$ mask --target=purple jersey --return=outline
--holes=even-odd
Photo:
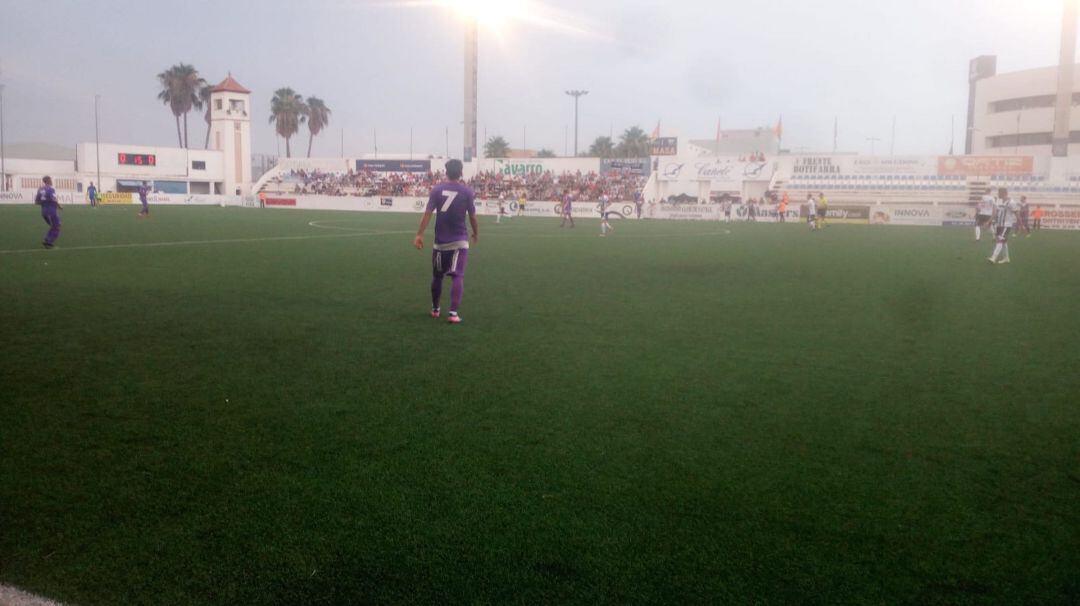
[[[464,183],[451,181],[438,184],[431,191],[427,207],[427,212],[436,212],[435,231],[435,250],[449,250],[468,248],[468,230],[466,220],[466,215],[475,215],[475,192]]]
[[[37,191],[35,198],[35,204],[42,206],[43,209],[56,209],[58,206],[58,200],[57,200],[54,188],[50,186],[42,185]]]
[[[571,195],[568,194],[563,196],[563,215],[569,215],[572,210],[572,205],[573,199]]]
[[[148,189],[144,184],[138,188],[138,194],[141,202],[145,204],[147,201]]]

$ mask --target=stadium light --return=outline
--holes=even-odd
[[[580,97],[588,94],[588,90],[571,90],[564,93],[570,96],[574,97],[574,118],[575,122],[574,151],[574,156],[578,156],[578,119],[579,99]]]
[[[0,84],[0,192],[7,192],[6,185],[7,180],[6,173],[4,142],[3,98],[4,85]]]
[[[96,170],[96,183],[98,190],[102,190],[100,163],[100,142],[99,119],[99,107],[100,95],[95,94],[95,148]]]

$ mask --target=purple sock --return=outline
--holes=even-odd
[[[431,286],[432,304],[432,309],[439,309],[443,282],[442,276],[437,273],[433,275]]]
[[[51,245],[57,240],[60,232],[60,221],[59,216],[54,214],[45,217],[45,221],[50,227],[45,237],[45,242]]]
[[[453,278],[451,292],[451,312],[457,312],[459,306],[463,295],[463,275],[458,274],[451,277]]]

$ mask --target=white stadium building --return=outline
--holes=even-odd
[[[1058,84],[1058,68],[1054,66],[999,74],[994,73],[992,58],[980,58],[975,61],[983,61],[982,70],[973,66],[973,101],[970,118],[970,154],[994,154],[1042,156],[1051,155],[1051,146],[1055,120],[1055,106]],[[1069,141],[1068,152],[1070,156],[1080,155],[1080,63],[1072,67],[1071,115],[1068,132]]]

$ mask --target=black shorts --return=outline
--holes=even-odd
[[[998,226],[995,231],[997,239],[1004,241],[1008,241],[1007,240],[1012,228],[1003,226]]]
[[[983,226],[989,224],[991,220],[991,215],[987,215],[977,214],[976,217],[976,225]]]

